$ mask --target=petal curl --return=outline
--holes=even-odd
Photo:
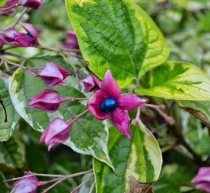
[[[104,91],[98,90],[89,100],[87,107],[89,110],[93,115],[94,116],[98,119],[101,120],[103,120],[109,117],[109,113],[105,113],[100,110],[99,105],[102,100],[108,97],[108,96]]]
[[[202,182],[206,182],[210,183],[210,174],[209,176],[210,172],[210,167],[202,167],[200,168],[199,168],[198,172],[191,182],[195,184],[198,184]]]
[[[119,108],[116,108],[111,114],[110,118],[114,126],[117,127],[118,130],[125,136],[130,139],[131,139],[131,136],[129,132],[129,125],[130,119],[127,111],[123,110]]]
[[[86,92],[93,92],[91,91],[95,92],[100,89],[101,81],[96,77],[92,74],[89,75],[84,79],[82,81],[84,85],[85,89],[83,90]]]
[[[51,148],[51,147],[55,145],[56,144],[61,143],[67,141],[69,137],[70,123],[67,122],[58,117],[54,119],[53,119],[42,134],[41,139],[40,137],[40,142],[45,142],[48,147],[48,152]]]
[[[117,84],[115,80],[112,75],[111,71],[109,70],[107,70],[103,80],[102,81],[101,86],[102,90],[104,90],[109,96],[114,98],[117,99],[118,99],[119,95],[120,97],[120,91],[121,93],[120,89]]]
[[[36,44],[36,39],[34,38],[27,37],[20,35],[22,36],[18,36],[14,39],[16,40],[10,43],[13,44],[25,47],[31,46],[32,44]]]
[[[36,39],[38,37],[38,33],[39,33],[37,28],[33,26],[33,25],[28,23],[20,22],[20,24],[31,36],[32,34],[32,37]]]
[[[140,98],[133,94],[125,94],[123,95],[122,95],[118,98],[117,103],[118,103],[118,107],[124,110],[128,110],[138,107],[147,102],[147,100]]]

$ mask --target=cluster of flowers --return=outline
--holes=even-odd
[[[2,10],[6,10],[11,9],[18,6],[21,6],[34,9],[38,9],[40,6],[43,0],[7,0],[5,4],[4,5],[0,7]]]
[[[120,90],[110,70],[107,71],[103,80],[98,79],[97,77],[91,74],[86,78],[82,80],[86,92],[94,92],[93,96],[88,100],[87,106],[87,110],[76,116],[66,121],[58,117],[54,118],[47,127],[40,138],[40,142],[45,142],[48,147],[49,151],[53,145],[67,141],[69,138],[69,134],[70,126],[79,118],[89,110],[98,120],[104,120],[109,118],[114,126],[124,135],[128,138],[131,138],[129,131],[130,117],[129,119],[128,110],[138,107],[146,103],[146,100],[139,97],[134,94],[121,94]],[[62,96],[56,91],[52,89],[47,89],[29,99],[29,104],[30,108],[37,108],[45,111],[51,113],[57,111],[61,103],[66,101],[83,100],[85,99],[81,98],[77,98],[67,97]],[[49,86],[60,85],[65,86],[64,79],[72,73],[60,67],[56,64],[49,62],[47,62],[42,71],[35,74],[42,78],[46,86],[51,87]],[[34,74],[34,70],[30,68],[26,70]]]
[[[32,25],[27,23],[20,22],[20,25],[25,29],[26,33],[23,33],[18,31],[13,27],[4,30],[0,30],[0,48],[5,44],[9,44],[26,47],[29,46],[34,45],[38,45],[37,36],[38,38],[38,29]],[[21,6],[34,9],[38,9],[40,6],[42,2],[42,0],[20,0],[22,1],[16,0],[7,0],[7,1],[4,5],[0,7],[0,15],[7,15],[13,12],[10,11],[15,7],[20,6]]]
[[[16,25],[6,29],[0,30],[0,49],[6,44],[14,45],[24,47],[35,46],[39,45],[38,38],[38,36],[40,32],[41,31],[31,24],[22,22],[19,22],[19,24],[25,31],[26,32],[21,32],[15,29]],[[41,5],[43,1],[44,0],[7,0],[7,1],[4,5],[0,7],[0,16],[7,15],[12,13],[11,10],[16,7],[18,6],[22,6],[27,8],[38,9]],[[67,39],[63,45],[61,47],[62,50],[70,52],[75,54],[80,57],[79,47],[76,35],[74,31],[70,30],[66,32]]]

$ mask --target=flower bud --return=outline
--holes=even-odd
[[[61,49],[62,49],[69,52],[70,53],[80,56],[81,56],[81,51],[80,53],[78,41],[76,35],[76,33],[72,30],[70,30],[66,32],[67,39],[66,40],[64,44],[62,46],[61,44]]]
[[[25,177],[21,178],[14,183],[13,186],[13,190],[12,188],[11,193],[36,193],[37,191],[37,189],[40,184],[39,185],[39,180],[34,176],[30,176],[30,174],[27,174],[26,173]],[[28,177],[26,176],[28,175]]]
[[[67,122],[58,117],[54,119],[53,119],[42,134],[41,139],[40,137],[40,142],[45,142],[45,143],[48,147],[48,151],[56,144],[64,142],[68,140],[69,138],[69,132],[70,128],[69,128],[71,124],[70,122]]]
[[[29,107],[32,108],[36,108],[41,109],[48,112],[55,112],[59,107],[61,103],[69,99],[64,97],[63,97],[56,91],[48,89],[45,90],[34,96],[29,99]]]
[[[44,69],[37,75],[40,76],[42,78],[46,86],[62,85],[65,86],[65,84],[63,80],[68,76],[72,74],[71,73],[65,69],[60,67],[54,63],[50,62],[48,62],[44,67]]]
[[[66,36],[69,38],[65,41],[65,45],[64,43],[63,48],[70,49],[79,49],[78,41],[75,33],[72,29],[71,31],[67,31],[66,34]]]
[[[20,0],[7,0],[6,3],[1,6],[0,7],[0,8],[4,8],[8,9],[15,6],[17,3],[18,5],[18,1]]]
[[[82,80],[83,83],[85,88],[84,91],[87,92],[94,92],[100,89],[101,83],[101,81],[95,76],[91,74],[90,75],[86,77],[86,78]]]
[[[210,167],[201,167],[198,172],[196,176],[193,178],[192,183],[194,183],[196,185],[196,189],[198,189],[206,191],[208,193],[210,193]]]
[[[40,6],[42,2],[42,0],[21,0],[20,4],[25,7],[28,7],[34,9],[38,9]]]

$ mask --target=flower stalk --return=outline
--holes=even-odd
[[[23,16],[29,9],[30,8],[25,8],[22,12],[19,17],[14,23],[11,27],[12,28],[14,28],[16,26]]]

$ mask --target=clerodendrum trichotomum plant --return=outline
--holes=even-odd
[[[198,192],[203,191],[210,192],[209,154],[210,142],[206,128],[210,126],[210,77],[194,64],[180,61],[173,61],[173,46],[170,26],[162,24],[171,15],[164,16],[161,25],[169,43],[168,47],[164,36],[151,17],[139,5],[146,7],[143,1],[121,0],[64,0],[53,1],[31,0],[5,0],[0,2],[0,151],[0,192],[25,193],[45,192],[114,193],[143,193]],[[153,18],[159,22],[161,13],[166,14],[165,10],[178,5],[175,1],[153,1],[156,11]],[[180,19],[182,29],[185,26],[186,8],[185,17]],[[209,4],[202,4],[204,10],[209,10]],[[187,34],[177,42],[187,41]],[[174,32],[179,30],[177,21]],[[172,48],[172,55],[169,55],[169,46]],[[210,21],[210,16],[206,15],[206,21]],[[198,34],[203,34],[201,29]],[[181,57],[183,53],[179,51]]]

